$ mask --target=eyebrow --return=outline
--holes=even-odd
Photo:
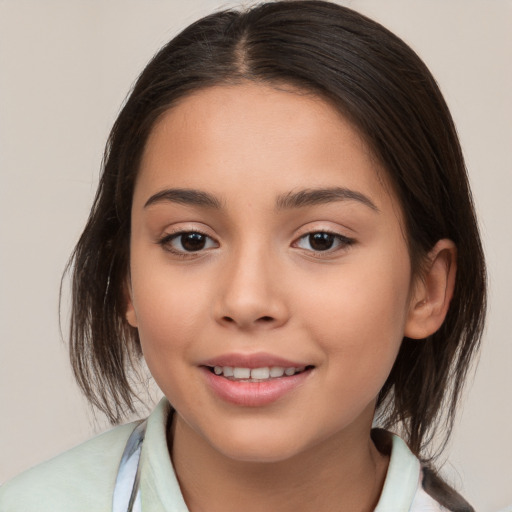
[[[359,192],[350,189],[339,187],[329,187],[331,188],[308,189],[292,192],[279,196],[276,202],[276,210],[291,209],[322,204],[332,203],[338,201],[351,200],[359,202],[376,212],[380,211],[373,201],[365,195]]]
[[[331,188],[306,189],[295,192],[291,192],[278,196],[276,203],[276,210],[286,210],[330,203],[338,201],[350,200],[357,201],[368,207],[374,211],[379,212],[378,208],[367,196],[361,193],[350,189],[339,187],[329,187]],[[144,206],[146,208],[151,205],[163,202],[170,202],[213,209],[221,209],[221,201],[215,196],[206,192],[193,189],[189,189],[174,188],[172,189],[166,189],[156,193],[147,200]]]
[[[208,193],[202,191],[191,189],[181,189],[165,189],[151,196],[145,203],[144,208],[156,203],[165,202],[171,202],[208,208],[217,209],[221,209],[221,203],[216,197]]]

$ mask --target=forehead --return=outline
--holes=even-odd
[[[372,154],[360,133],[332,104],[315,95],[289,87],[278,88],[251,83],[231,86],[216,86],[201,90],[184,98],[162,115],[149,136],[142,159],[135,194],[147,196],[164,187],[204,188],[220,197],[228,196],[232,186],[239,193],[242,186],[248,198],[255,192],[285,193],[294,188],[340,186],[362,191],[372,196],[377,203],[389,200],[394,201],[387,183],[386,174]]]

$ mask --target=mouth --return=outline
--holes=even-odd
[[[267,366],[256,368],[225,366],[216,366],[205,366],[210,372],[218,376],[223,377],[228,380],[236,382],[265,382],[290,377],[310,370],[314,368],[312,365],[296,367],[272,366]]]
[[[311,365],[303,365],[277,358],[267,358],[267,365],[262,361],[263,357],[255,356],[245,359],[236,355],[236,357],[223,357],[224,361],[209,361],[201,366],[206,383],[212,393],[225,402],[244,407],[263,407],[284,399],[302,387],[312,374],[315,367]]]

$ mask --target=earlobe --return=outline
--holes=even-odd
[[[131,326],[137,328],[138,326],[134,308],[132,303],[130,300],[127,305],[126,312],[126,319]]]
[[[137,328],[138,326],[137,319],[132,297],[131,283],[128,281],[125,286],[126,308],[125,316],[128,323],[133,327]]]
[[[429,254],[425,272],[418,277],[411,298],[410,307],[404,333],[405,337],[416,339],[423,339],[435,333],[441,326],[446,316],[454,291],[455,286],[457,250],[455,245],[451,240],[443,239],[438,241]]]

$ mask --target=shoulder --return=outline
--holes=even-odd
[[[375,429],[372,433],[372,437],[377,447],[381,452],[390,455],[390,460],[386,477],[380,499],[375,512],[393,512],[405,510],[409,512],[474,512],[473,508],[453,489],[440,478],[435,471],[420,462],[416,456],[412,453],[405,442],[399,437],[383,430]]]
[[[136,424],[128,424],[114,428],[60,455],[29,470],[0,486],[0,512],[27,512],[38,511],[67,512],[72,510],[76,512],[94,512],[111,511],[111,495],[115,480],[119,463],[127,440]]]

